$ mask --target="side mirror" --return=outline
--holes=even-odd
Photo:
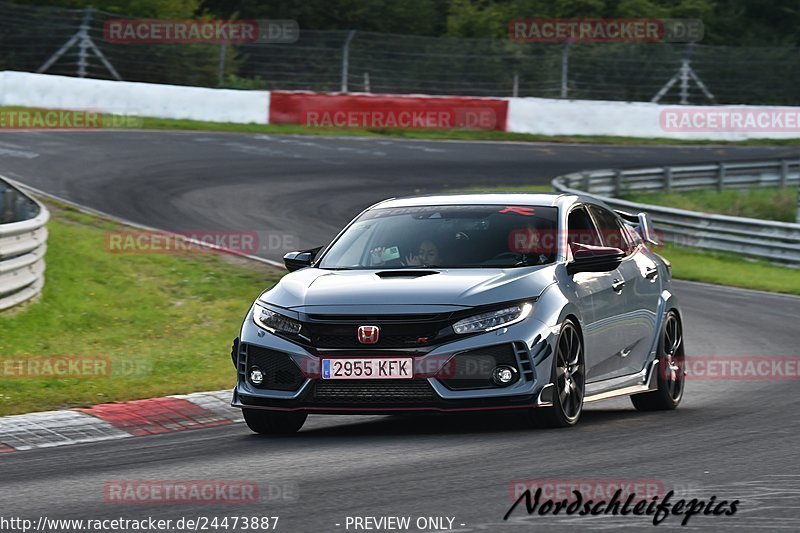
[[[317,247],[312,249],[301,251],[290,252],[284,255],[283,259],[287,270],[291,272],[303,268],[311,266],[311,265],[317,254],[323,247]]]
[[[581,272],[606,272],[611,271],[618,267],[625,256],[625,252],[617,248],[609,247],[593,246],[573,244],[573,256],[574,260],[566,265],[568,275],[572,275]]]

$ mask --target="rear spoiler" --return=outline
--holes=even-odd
[[[656,246],[660,244],[655,237],[649,217],[646,213],[640,213],[636,215],[620,210],[615,210],[615,213],[618,215],[624,220],[633,224],[638,233],[645,242]]]

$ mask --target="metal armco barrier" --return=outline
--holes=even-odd
[[[40,203],[0,178],[0,311],[22,303],[40,294],[44,284],[45,259],[47,231],[45,226],[50,216],[48,210]]]
[[[556,177],[551,184],[559,191],[569,193],[587,193],[600,199],[615,208],[631,212],[645,212],[649,214],[657,231],[663,240],[676,244],[709,250],[729,252],[744,256],[789,264],[795,266],[800,265],[800,224],[704,213],[666,207],[634,203],[616,197],[633,192],[681,191],[714,188],[784,187],[800,185],[800,160],[772,160],[767,161],[724,163],[618,170],[614,169],[578,172]]]

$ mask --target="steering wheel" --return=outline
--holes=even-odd
[[[491,258],[490,261],[495,261],[508,258],[518,260],[526,255],[518,252],[512,252],[508,251],[499,253]]]

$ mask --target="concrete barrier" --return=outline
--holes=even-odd
[[[7,71],[0,73],[0,105],[79,110],[86,110],[132,116],[220,122],[267,124],[269,111],[269,92],[192,87],[102,80]]]
[[[88,79],[7,71],[0,73],[0,105],[96,111],[115,114],[174,119],[189,119],[202,121],[264,124],[273,123],[352,127],[414,127],[486,129],[551,136],[560,135],[584,135],[729,141],[752,139],[783,139],[800,137],[800,107],[732,106],[672,106],[641,102],[591,101],[536,98],[483,98],[411,95],[361,94],[328,94],[298,91],[254,91],[219,89]],[[682,121],[696,120],[711,124],[707,127],[681,127]],[[713,121],[735,120],[745,121],[738,126],[726,128]]]
[[[788,139],[800,137],[800,107],[732,106],[684,106],[662,105],[645,102],[592,101],[533,98],[509,98],[507,131],[551,136],[560,135],[586,135],[693,140],[737,141],[760,138],[767,139]]]

